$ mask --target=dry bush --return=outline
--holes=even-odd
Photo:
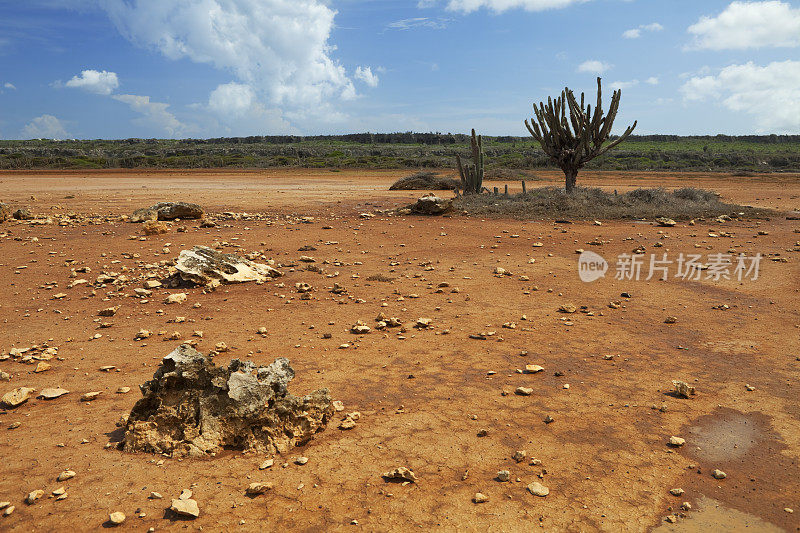
[[[423,171],[402,178],[396,181],[390,188],[390,190],[454,190],[460,187],[460,182],[452,178],[440,176],[436,172]]]
[[[522,219],[541,218],[608,219],[650,219],[665,217],[680,220],[718,216],[723,214],[761,217],[769,215],[770,211],[721,202],[718,193],[701,189],[685,188],[671,192],[664,189],[638,189],[622,194],[610,193],[598,188],[576,188],[572,194],[568,194],[560,187],[534,188],[527,193],[507,196],[483,194],[457,198],[453,206],[474,215],[517,218]]]

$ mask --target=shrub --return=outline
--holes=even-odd
[[[459,187],[459,182],[455,179],[439,176],[434,172],[423,171],[402,178],[396,181],[390,188],[390,190],[454,190]]]

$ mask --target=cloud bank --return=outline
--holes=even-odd
[[[717,75],[696,76],[689,79],[681,88],[684,100],[690,102],[719,101],[723,107],[731,111],[744,113],[754,116],[758,133],[796,133],[800,128],[800,61],[787,60],[782,62],[774,62],[764,66],[757,65],[752,62],[724,67]]]
[[[694,42],[687,48],[717,50],[732,49],[737,50],[768,47],[800,47],[800,7],[794,9],[789,3],[775,0],[752,2],[734,1],[721,13],[715,17],[704,16],[696,23],[688,28],[688,32],[694,36]]]

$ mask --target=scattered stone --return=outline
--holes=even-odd
[[[526,373],[533,374],[538,373],[544,371],[544,367],[537,365],[526,365],[525,370]]]
[[[274,465],[274,459],[270,458],[263,461],[259,467],[259,470],[262,470],[270,468]]]
[[[20,208],[13,212],[12,217],[16,220],[32,220],[34,217],[30,211],[26,208]]]
[[[268,265],[256,263],[233,254],[224,254],[203,246],[196,246],[190,250],[183,250],[177,259],[176,268],[180,277],[185,281],[201,285],[213,285],[221,283],[264,282],[271,278],[278,277],[283,273]]]
[[[671,436],[669,440],[669,445],[675,447],[680,447],[684,445],[685,443],[685,439],[680,437],[672,436]]]
[[[545,487],[545,486],[538,482],[533,482],[527,486],[527,490],[533,495],[541,497],[546,497],[550,492],[549,488]]]
[[[407,207],[411,213],[423,215],[441,215],[453,210],[452,200],[441,198],[431,193],[418,199],[417,202]]]
[[[526,451],[522,450],[517,450],[512,457],[512,458],[515,462],[520,463],[524,461],[526,457]]]
[[[351,328],[351,333],[358,334],[366,334],[370,332],[371,328],[364,323],[363,321],[359,320]]]
[[[81,401],[86,402],[92,401],[96,399],[101,393],[102,395],[102,391],[91,391],[93,392],[88,392],[83,394],[80,399]]]
[[[197,518],[200,514],[198,503],[194,500],[189,498],[187,499],[172,499],[170,510],[177,515],[180,516],[192,518]]]
[[[0,223],[4,222],[7,220],[11,217],[11,207],[7,204],[0,202]]]
[[[270,482],[256,482],[250,484],[246,490],[246,494],[250,496],[254,496],[261,495],[272,489],[274,485]]]
[[[716,479],[721,480],[726,478],[727,474],[719,469],[715,469],[712,474],[712,476]]]
[[[515,394],[522,396],[529,396],[533,394],[534,390],[533,388],[529,388],[521,386],[515,389]]]
[[[25,387],[19,387],[7,393],[0,399],[0,403],[10,408],[15,408],[27,402],[36,389]]]
[[[430,327],[432,322],[432,319],[428,318],[419,318],[414,326],[419,329],[424,329]]]
[[[142,229],[143,233],[148,236],[152,236],[161,234],[165,234],[169,232],[169,226],[165,222],[150,220],[143,223]]]
[[[136,210],[130,217],[130,221],[135,223],[159,220],[190,219],[199,219],[203,217],[204,211],[202,207],[196,204],[181,202],[161,202],[150,207]]]
[[[41,390],[37,397],[41,399],[50,400],[58,398],[64,395],[69,393],[69,391],[65,389],[61,388],[46,388]]]
[[[176,293],[174,294],[170,294],[164,301],[165,304],[181,304],[185,302],[188,298],[187,294],[183,293]]]
[[[657,225],[663,227],[673,227],[677,224],[675,220],[668,218],[664,217],[660,217],[656,219],[656,221]]]
[[[32,505],[39,499],[44,495],[44,490],[38,489],[33,491],[32,491],[26,496],[25,501],[28,505]]]
[[[398,467],[393,470],[383,473],[382,477],[388,481],[407,481],[412,483],[417,481],[417,477],[412,470],[406,467]]]
[[[301,456],[302,457],[298,457],[295,461],[295,464],[303,466],[301,465],[303,465],[307,464],[309,460],[307,457]]]
[[[346,415],[338,427],[342,430],[347,430],[352,429],[356,426],[356,422],[360,417],[360,412],[353,412]]]
[[[122,524],[126,519],[126,515],[121,512],[112,512],[109,516],[109,520],[110,524],[114,525],[114,526]]]
[[[142,329],[135,335],[134,340],[137,341],[143,340],[149,338],[152,334],[152,332],[148,330]]]
[[[120,307],[121,306],[113,306],[115,307],[111,307],[100,310],[97,314],[98,316],[103,317],[111,317],[115,316],[118,311]]]
[[[681,488],[674,488],[669,491],[672,495],[677,497],[681,496],[686,492]]]
[[[121,386],[123,387],[119,387],[116,391],[117,394],[127,394],[129,391],[130,393],[131,388],[126,386]]]
[[[57,476],[57,481],[60,482],[66,481],[75,477],[76,475],[75,471],[70,470],[66,470],[61,473]]]
[[[301,398],[289,394],[288,385],[295,375],[287,359],[281,357],[268,366],[258,366],[251,362],[234,359],[227,368],[215,366],[207,357],[185,344],[164,358],[152,379],[141,386],[143,397],[134,406],[128,418],[122,445],[124,450],[167,454],[177,457],[190,455],[197,456],[218,452],[229,447],[266,454],[285,453],[295,446],[309,442],[314,434],[324,429],[334,411],[327,389],[321,389]]]
[[[489,501],[489,498],[485,494],[478,492],[474,494],[473,501],[476,504],[485,503]]]
[[[568,303],[563,305],[559,307],[559,312],[569,314],[573,314],[577,312],[577,308],[574,304]]]
[[[15,506],[11,505],[4,509],[3,514],[5,516],[10,516],[15,510]]]
[[[163,499],[163,497],[160,493],[153,491],[153,493],[152,491],[148,497],[150,500]]]
[[[510,472],[507,470],[502,470],[497,472],[497,474],[496,479],[500,482],[508,482],[510,479]]]
[[[680,398],[687,399],[696,394],[696,389],[684,382],[679,380],[673,380],[674,390],[674,395]]]
[[[215,344],[214,350],[219,353],[225,353],[229,351],[229,348],[226,343],[223,342],[219,342]]]
[[[668,316],[664,321],[665,324],[673,324],[677,323],[677,317],[673,316]]]

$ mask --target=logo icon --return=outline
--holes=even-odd
[[[583,282],[590,283],[604,277],[608,269],[608,263],[603,257],[596,253],[589,251],[583,251],[579,258],[579,274],[580,278]]]

